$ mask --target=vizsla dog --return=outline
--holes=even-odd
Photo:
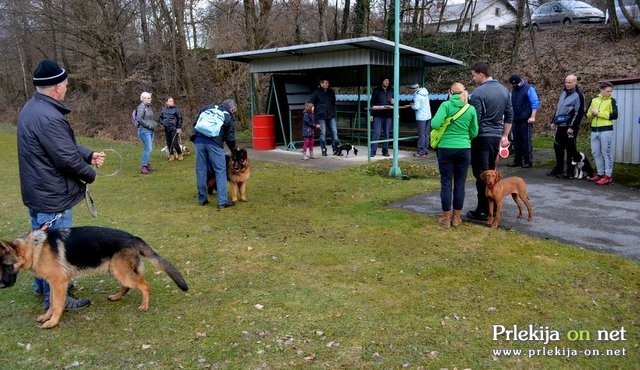
[[[479,175],[486,185],[485,193],[489,201],[489,213],[488,224],[493,228],[498,228],[503,206],[503,198],[510,194],[514,200],[518,208],[518,218],[523,218],[522,206],[520,200],[526,205],[528,212],[528,221],[532,221],[533,217],[533,213],[528,196],[525,181],[519,177],[509,177],[503,179],[499,172],[495,170],[486,170]]]

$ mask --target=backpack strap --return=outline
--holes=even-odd
[[[464,114],[471,104],[467,103],[453,116],[452,116],[451,120],[453,121],[457,119]]]

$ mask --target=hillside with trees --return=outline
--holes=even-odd
[[[158,111],[166,95],[174,96],[188,118],[192,118],[199,106],[232,97],[239,101],[239,125],[246,128],[249,123],[249,79],[246,65],[216,60],[218,54],[371,35],[389,38],[393,16],[394,0],[319,1],[233,0],[104,0],[96,1],[74,0],[0,0],[0,80],[3,88],[0,92],[0,108],[5,122],[14,123],[20,108],[32,94],[31,72],[39,60],[46,57],[56,60],[71,72],[67,102],[72,110],[70,118],[79,134],[130,141],[136,134],[128,127],[130,110],[138,104],[141,91],[154,93],[154,105]],[[458,59],[470,64],[480,59],[491,61],[495,70],[495,77],[504,81],[512,72],[518,72],[537,85],[546,107],[553,105],[566,73],[577,73],[587,95],[594,94],[596,81],[611,78],[636,77],[640,74],[640,34],[637,27],[619,28],[617,24],[584,26],[576,25],[537,32],[516,25],[514,29],[470,32],[438,33],[425,26],[426,12],[435,2],[428,0],[405,0],[400,3],[402,18],[401,43]],[[432,92],[444,92],[453,81],[470,82],[468,66],[449,69],[437,68],[426,72],[427,85]],[[270,76],[260,76],[255,83],[258,94],[265,95]],[[526,25],[527,4],[520,3],[519,19]],[[258,107],[264,106],[264,99],[258,99]],[[613,6],[615,0],[607,0],[607,6]],[[465,13],[465,17],[473,16],[472,10]],[[547,109],[540,116],[544,120]]]

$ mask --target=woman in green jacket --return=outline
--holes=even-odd
[[[467,174],[471,159],[471,140],[478,135],[478,120],[475,108],[470,105],[463,114],[459,116],[456,120],[452,120],[444,132],[438,144],[437,156],[440,175],[441,189],[440,193],[442,210],[442,214],[438,223],[445,227],[456,226],[462,222],[460,215],[463,207]],[[468,104],[468,93],[462,83],[454,83],[450,89],[450,99],[442,103],[431,122],[432,129],[439,129],[447,117],[452,117]]]
[[[596,164],[597,174],[587,180],[592,181],[599,185],[607,185],[613,183],[612,173],[613,167],[612,145],[614,137],[614,132],[613,130],[614,122],[618,117],[618,111],[616,101],[612,98],[613,84],[607,81],[600,83],[600,94],[592,100],[586,117],[591,121],[591,150]]]

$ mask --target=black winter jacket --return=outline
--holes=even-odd
[[[330,88],[326,90],[320,86],[312,93],[310,100],[314,105],[315,109],[315,118],[322,120],[332,120],[335,116],[335,111],[336,99],[334,90]]]
[[[182,114],[178,107],[176,106],[169,107],[165,106],[161,112],[159,118],[160,122],[164,127],[169,128],[177,128],[182,129],[183,119]]]
[[[27,207],[40,212],[60,212],[71,208],[85,197],[86,183],[92,183],[95,179],[96,173],[90,164],[94,152],[77,144],[74,133],[65,116],[70,111],[65,104],[43,94],[36,92],[22,109],[18,118],[17,140],[20,181],[23,202]]]

